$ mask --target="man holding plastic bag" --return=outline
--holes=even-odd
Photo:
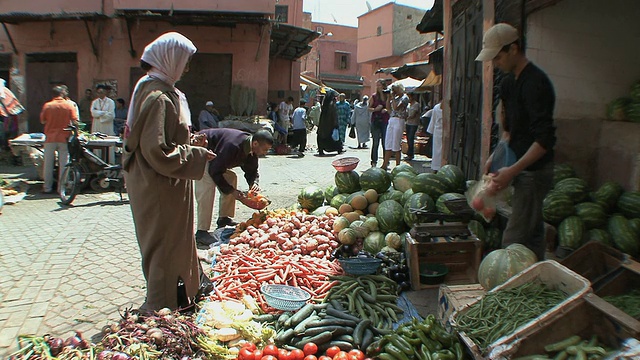
[[[553,181],[553,148],[556,141],[553,114],[555,103],[555,95],[553,85],[545,73],[526,58],[517,29],[507,24],[502,23],[495,25],[486,32],[483,39],[483,48],[475,61],[492,61],[494,66],[507,74],[500,87],[500,97],[504,105],[505,112],[503,141],[500,147],[502,164],[493,167],[488,185],[489,193],[498,194],[512,184],[514,189],[512,200],[512,212],[503,235],[502,247],[515,243],[524,244],[536,254],[539,260],[544,260],[546,245],[544,241],[544,224],[542,214],[543,199],[552,187]],[[491,170],[493,162],[498,162],[498,153],[496,152],[489,157],[484,169],[485,175]],[[508,159],[511,150],[515,156],[515,161]]]

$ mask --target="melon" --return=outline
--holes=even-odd
[[[617,202],[617,208],[622,214],[628,218],[636,218],[640,217],[640,190],[635,192],[624,192],[619,198]]]
[[[379,203],[377,202],[370,204],[367,209],[368,213],[371,214],[375,215],[379,206]]]
[[[602,185],[594,192],[591,195],[592,201],[602,206],[606,211],[610,211],[614,209],[619,198],[623,193],[624,191],[621,185],[617,183],[612,181],[608,181]]]
[[[330,205],[335,208],[340,208],[341,205],[345,203],[346,199],[349,195],[350,194],[336,194],[330,201]]]
[[[575,208],[572,199],[568,195],[553,191],[547,195],[543,201],[543,217],[544,221],[550,224],[556,225],[558,224],[567,217],[575,213]]]
[[[366,209],[368,205],[368,201],[364,195],[358,195],[354,197],[353,198],[350,203],[351,207],[356,210],[362,210]]]
[[[491,252],[483,259],[479,267],[478,274],[478,279],[483,288],[488,291],[504,283],[512,277],[530,266],[536,263],[537,259],[535,253],[522,244],[513,244],[504,249],[498,249]]]
[[[402,247],[402,241],[400,235],[394,232],[391,232],[387,234],[386,233],[385,238],[386,246],[390,247],[396,250],[400,250]]]
[[[353,211],[353,207],[351,205],[347,204],[342,204],[338,209],[339,213],[342,214],[348,213]]]
[[[310,211],[312,211],[319,207],[323,205],[325,197],[324,196],[324,191],[320,188],[316,186],[308,186],[301,190],[298,196],[298,202],[303,209]]]
[[[369,217],[364,220],[363,225],[364,226],[368,228],[369,228],[370,232],[379,230],[377,219],[376,219],[374,215],[373,217]]]
[[[401,200],[402,204],[406,204],[406,203],[410,197],[414,194],[413,189],[408,189],[403,193],[402,198]]]
[[[385,239],[385,234],[379,231],[371,231],[365,238],[363,242],[363,250],[371,254],[376,254],[381,251],[382,248],[386,246]]]
[[[325,199],[327,203],[330,203],[333,197],[339,194],[339,192],[338,188],[334,185],[329,185],[325,191]]]
[[[436,205],[436,209],[440,212],[446,214],[453,214],[453,212],[448,209],[446,205],[446,202],[452,200],[462,199],[466,199],[465,195],[464,194],[456,193],[446,193],[437,198]]]
[[[360,215],[358,212],[354,211],[352,212],[348,212],[343,214],[344,217],[348,219],[350,223],[360,219]]]
[[[640,240],[640,218],[632,218],[634,219],[629,219],[628,221],[631,228],[636,234],[636,235]]]
[[[554,165],[553,174],[554,178],[552,183],[556,184],[561,181],[568,178],[572,178],[576,177],[576,173],[572,166],[568,164],[556,164]]]
[[[573,177],[575,178],[567,178],[562,180],[555,184],[554,188],[554,192],[558,192],[563,193],[567,195],[571,198],[574,203],[578,203],[583,201],[589,194],[588,189],[588,185],[586,181],[582,179]]]
[[[575,206],[575,212],[577,216],[581,218],[587,230],[604,226],[606,224],[608,216],[602,206],[594,202],[583,202],[585,203],[580,203]]]
[[[576,249],[583,244],[586,230],[584,223],[580,217],[576,216],[569,216],[561,222],[557,229],[558,237],[559,241],[559,245],[571,249]]]
[[[449,192],[449,187],[443,176],[439,174],[428,173],[424,173],[416,176],[413,180],[413,184],[412,188],[415,193],[420,192],[425,193],[431,197],[432,199],[436,199],[443,194]]]
[[[357,238],[357,233],[354,229],[348,228],[346,228],[341,230],[338,234],[338,240],[341,244],[346,245],[351,245],[355,243]]]
[[[366,190],[363,196],[364,196],[369,204],[376,202],[377,202],[378,198],[378,193],[373,189],[370,189]]]
[[[403,172],[410,173],[416,175],[417,175],[418,172],[410,165],[406,163],[400,163],[402,164],[398,165],[391,170],[391,175],[394,179],[399,173]]]
[[[350,204],[353,198],[360,195],[364,195],[364,191],[357,191],[348,195],[345,200],[345,203]]]
[[[420,217],[412,212],[412,209],[422,209],[426,211],[431,212],[435,209],[435,203],[427,194],[423,193],[415,193],[408,199],[404,206],[404,213],[403,217],[406,224],[410,227],[414,226],[418,221]]]
[[[376,214],[380,230],[385,233],[392,232],[402,233],[404,229],[404,210],[401,204],[393,200],[388,200],[381,202],[377,209]]]
[[[361,189],[359,180],[360,176],[357,172],[352,170],[348,172],[336,172],[334,178],[335,184],[337,188],[339,193],[352,193]]]
[[[452,164],[448,164],[441,167],[441,168],[437,173],[442,176],[448,186],[448,192],[456,192],[464,189],[465,181],[465,177],[463,172],[461,168]]]
[[[393,189],[391,189],[386,192],[381,194],[378,199],[378,203],[379,201],[381,203],[387,200],[393,200],[397,202],[402,205],[404,204],[402,202],[403,192]]]
[[[359,220],[355,220],[357,221],[353,221],[350,225],[349,228],[356,230],[357,236],[357,238],[364,238],[369,234],[370,230],[368,227],[363,226],[364,222],[365,221]]]
[[[501,230],[497,227],[492,226],[492,227],[487,228],[485,231],[486,235],[486,239],[485,244],[487,249],[497,249],[501,247],[502,241],[502,234]]]
[[[485,245],[487,236],[486,237],[486,232],[483,226],[479,221],[475,220],[470,220],[468,224],[468,228],[470,232],[474,235],[481,241],[482,241]]]
[[[613,240],[614,246],[623,252],[635,257],[640,256],[640,240],[635,231],[628,221],[624,216],[616,214],[611,217],[608,222],[608,231],[611,235]]]
[[[608,246],[614,246],[613,240],[611,236],[606,230],[600,229],[591,229],[588,233],[588,241],[596,241]]]
[[[394,189],[404,192],[407,190],[412,188],[412,184],[413,180],[416,176],[415,174],[407,172],[401,172],[396,175],[393,179],[393,185]]]
[[[380,194],[388,190],[391,185],[391,179],[388,173],[384,169],[373,167],[363,172],[360,178],[359,184],[363,190],[373,189],[379,194]]]

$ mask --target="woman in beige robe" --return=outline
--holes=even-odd
[[[191,299],[196,295],[199,285],[199,266],[196,254],[193,225],[194,217],[192,181],[203,177],[206,162],[216,156],[204,147],[191,145],[190,121],[181,107],[183,102],[180,98],[185,96],[174,87],[175,83],[188,68],[188,61],[196,49],[187,38],[177,33],[169,33],[161,36],[146,47],[141,59],[143,68],[149,72],[136,85],[129,110],[123,160],[126,183],[138,241],[142,257],[142,268],[147,284],[146,302],[140,308],[141,312],[155,311],[165,307],[175,310],[178,306],[178,284],[181,279],[184,284],[187,298]]]

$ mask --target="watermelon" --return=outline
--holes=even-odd
[[[571,249],[576,249],[582,245],[584,241],[585,231],[585,227],[584,223],[580,217],[576,216],[569,216],[561,222],[557,229],[559,242],[559,245]]]
[[[413,180],[416,176],[415,174],[408,172],[399,172],[393,179],[393,185],[394,189],[404,192],[405,191],[412,188],[412,184]]]
[[[409,199],[414,193],[412,189],[408,189],[403,193],[401,201],[402,201],[402,204],[406,204],[406,203]]]
[[[562,180],[555,185],[554,190],[556,192],[564,193],[570,197],[574,203],[578,203],[584,200],[588,195],[588,185],[586,181],[582,179],[573,177],[575,178],[569,178]]]
[[[613,241],[611,236],[606,230],[600,229],[590,229],[587,236],[588,237],[588,241],[596,241],[608,246],[614,246]]]
[[[525,246],[520,244],[513,244],[504,249],[500,249],[490,252],[482,261],[478,270],[478,279],[483,288],[488,291],[504,283],[512,277],[535,263],[537,259],[535,254]]]
[[[365,192],[360,190],[352,193],[348,195],[347,196],[345,199],[345,203],[350,204],[354,197],[361,195],[363,196]]]
[[[308,186],[301,190],[298,196],[298,202],[302,208],[307,210],[312,211],[319,207],[323,205],[324,201],[324,191],[320,188],[316,186]]]
[[[603,208],[599,204],[592,202],[585,202],[575,205],[575,211],[576,215],[582,219],[587,230],[604,226],[607,221],[607,215]]]
[[[633,83],[630,89],[630,94],[631,98],[635,101],[640,101],[640,80],[638,80]]]
[[[330,201],[330,205],[335,208],[339,208],[342,204],[346,203],[346,198],[350,195],[348,194],[336,194]]]
[[[596,191],[591,194],[591,199],[603,207],[605,211],[612,211],[615,207],[618,200],[624,191],[621,185],[617,183],[612,181],[606,182]]]
[[[629,104],[628,105],[626,109],[626,119],[633,122],[640,123],[640,102],[638,101],[634,101]]]
[[[621,97],[614,100],[607,105],[607,118],[610,120],[619,121],[623,121],[627,119],[627,110],[628,106],[632,103],[633,99],[626,97]]]
[[[385,234],[379,231],[371,231],[365,238],[363,242],[363,250],[371,254],[376,254],[381,251],[382,248],[386,246],[385,238]]]
[[[373,189],[379,194],[380,194],[388,190],[391,185],[391,179],[388,173],[384,169],[373,167],[363,172],[360,178],[360,185],[363,190]]]
[[[403,205],[402,200],[403,192],[393,189],[391,189],[386,192],[379,195],[378,202],[381,203],[387,200],[393,200],[397,202],[402,205]]]
[[[416,176],[413,180],[413,184],[412,188],[414,193],[421,192],[428,194],[432,199],[436,199],[443,194],[448,192],[448,187],[447,183],[442,175],[438,174],[428,173],[424,173]]]
[[[552,191],[547,195],[543,201],[543,218],[545,222],[556,225],[558,224],[567,217],[574,214],[575,208],[573,202],[569,196],[565,194]]]
[[[502,239],[502,233],[499,228],[493,226],[486,229],[486,239],[485,244],[488,249],[496,249],[501,247]]]
[[[433,200],[427,194],[421,193],[415,193],[410,197],[404,205],[404,220],[406,224],[410,227],[414,226],[418,221],[419,219],[417,215],[411,212],[412,209],[423,209],[426,211],[433,211],[435,208],[435,204]]]
[[[611,235],[613,240],[614,246],[620,250],[634,257],[640,256],[640,240],[627,219],[624,216],[616,214],[616,215],[611,216],[608,222],[608,231]]]
[[[331,202],[331,200],[335,195],[339,194],[339,191],[335,185],[329,185],[325,191],[325,199],[327,203]]]
[[[640,191],[634,192],[624,192],[619,198],[617,202],[617,208],[622,214],[628,218],[636,218],[640,217]]]
[[[375,215],[378,222],[380,231],[384,233],[393,232],[399,233],[403,232],[404,226],[404,208],[399,202],[392,200],[387,200],[380,203]]]
[[[471,220],[470,222],[469,220],[468,228],[470,232],[474,235],[481,241],[486,244],[486,232],[483,226],[479,221],[475,220]]]
[[[640,240],[640,218],[633,218],[635,219],[630,219],[628,220],[629,224],[632,229],[636,234],[636,235]]]
[[[576,173],[575,171],[570,165],[566,164],[555,164],[554,167],[553,171],[554,175],[554,179],[553,183],[556,184],[562,180],[569,178],[574,178],[576,177]]]
[[[454,214],[446,207],[445,203],[450,200],[462,199],[466,199],[465,195],[458,193],[445,193],[437,198],[436,205],[436,207],[437,211],[442,213],[449,214]]]
[[[335,183],[339,193],[352,193],[361,189],[361,186],[359,181],[360,175],[355,171],[350,171],[348,172],[336,172],[334,177]]]
[[[412,166],[406,163],[401,163],[401,164],[394,167],[391,171],[391,177],[395,178],[399,173],[403,172],[407,172],[416,175],[419,173]]]
[[[465,177],[463,172],[461,168],[455,165],[449,164],[442,166],[438,173],[443,177],[448,186],[448,192],[454,192],[459,191],[464,189],[465,181]]]

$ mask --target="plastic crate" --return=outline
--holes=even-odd
[[[521,338],[509,345],[496,350],[492,356],[496,359],[498,351],[504,358],[516,358],[531,355],[545,355],[544,346],[557,342],[572,336],[577,335],[588,341],[595,334],[601,344],[615,349],[619,347],[621,342],[628,338],[637,338],[640,334],[640,325],[636,322],[628,322],[626,317],[621,317],[619,311],[594,294],[586,294],[584,298],[579,301],[574,308],[560,314],[544,326],[539,327],[530,333],[525,338]]]
[[[584,245],[576,250],[560,262],[563,265],[575,272],[588,279],[592,284],[598,282],[601,278],[605,277],[613,271],[619,268],[621,264],[629,261],[629,256],[616,249],[605,245],[601,243],[592,241]]]
[[[481,349],[463,331],[458,334],[475,359],[485,359],[490,352],[495,348],[509,344],[518,339],[525,337],[540,327],[545,325],[550,321],[576,306],[580,299],[592,291],[588,280],[553,260],[547,260],[535,264],[524,270],[510,279],[505,283],[489,291],[495,292],[533,282],[539,282],[551,288],[559,290],[567,295],[566,299],[546,312],[519,327],[513,332],[500,338],[485,349]],[[452,327],[456,326],[456,317],[468,310],[468,308],[478,301],[474,301],[452,314],[450,320]]]

